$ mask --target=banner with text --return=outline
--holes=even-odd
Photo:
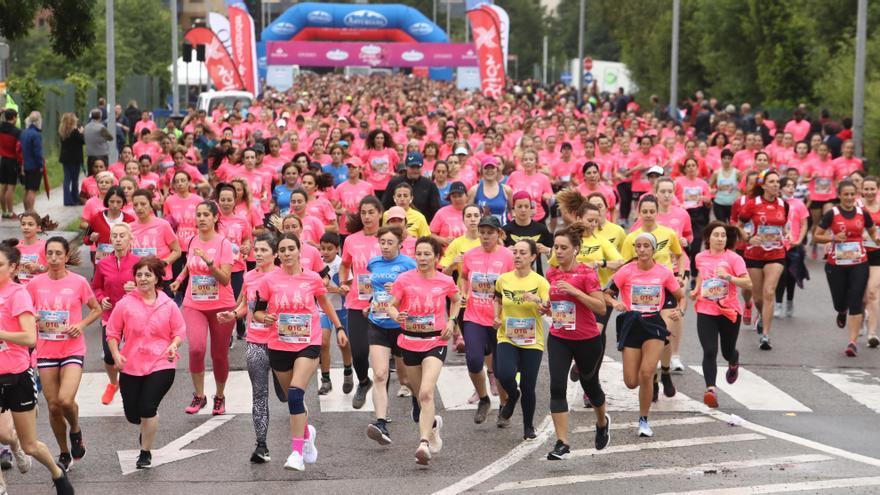
[[[253,19],[247,11],[239,7],[229,6],[229,17],[232,52],[232,56],[236,63],[239,74],[247,90],[255,95],[259,94],[259,82],[257,76],[256,44]]]
[[[185,32],[184,39],[193,45],[206,45],[206,57],[205,64],[214,86],[218,90],[241,90],[246,88],[242,82],[235,64],[223,44],[211,30],[205,27],[195,27]]]
[[[347,42],[270,42],[266,46],[267,65],[299,65],[303,67],[334,67],[357,66],[384,67],[472,67],[479,65],[476,50],[473,44],[463,43],[369,43]]]
[[[495,98],[501,97],[504,91],[505,83],[504,59],[501,38],[500,20],[497,13],[488,5],[482,4],[478,8],[467,12],[478,56],[481,76],[481,86],[482,92],[485,96]]]

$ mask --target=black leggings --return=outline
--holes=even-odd
[[[568,412],[567,393],[567,385],[569,368],[573,359],[579,369],[579,377],[582,388],[588,395],[591,404],[595,407],[601,407],[605,402],[605,395],[599,380],[599,369],[604,353],[604,343],[601,335],[585,340],[575,340],[559,338],[551,334],[547,340],[548,361],[550,374],[550,413],[559,413]]]
[[[627,223],[630,213],[633,199],[632,190],[632,182],[622,182],[617,185],[617,189],[620,201],[620,219]]]
[[[543,354],[542,350],[520,348],[509,343],[498,343],[494,363],[496,380],[500,383],[508,395],[515,395],[517,391],[516,372],[520,373],[519,391],[521,394],[520,399],[523,416],[524,429],[534,428],[533,422],[536,405],[535,388]]]
[[[693,240],[688,246],[686,251],[690,261],[690,271],[692,276],[696,277],[698,273],[696,266],[695,259],[696,255],[702,250],[702,231],[708,223],[709,215],[709,209],[703,205],[701,207],[688,209],[687,211],[690,217],[693,236]]]
[[[231,272],[230,281],[235,299],[238,300],[239,295],[243,286],[244,271],[239,271],[235,272]],[[242,337],[245,333],[245,318],[240,318],[236,320],[236,332],[239,337]]]
[[[349,339],[352,356],[353,366],[357,377],[360,382],[364,382],[368,379],[369,363],[369,346],[368,335],[369,321],[363,314],[362,310],[356,309],[348,309],[348,330],[347,334]]]
[[[697,313],[697,329],[699,340],[703,349],[703,355],[702,366],[705,384],[709,387],[716,385],[718,344],[720,338],[722,356],[731,364],[739,364],[739,354],[736,348],[741,319],[739,314],[735,323],[730,321],[727,317],[719,315],[710,315]]]
[[[789,271],[788,266],[789,266],[790,254],[791,250],[786,252],[785,267],[781,275],[776,288],[776,303],[783,303],[783,296],[787,293],[787,300],[793,301],[795,289],[796,281]]]
[[[140,424],[142,418],[146,419],[156,417],[158,406],[173,384],[175,375],[175,369],[158,370],[145,376],[137,376],[120,373],[119,378],[119,384],[125,417],[131,424]]]
[[[180,257],[172,263],[172,281],[176,280],[178,276],[183,270],[187,262],[187,252],[182,252]],[[188,281],[189,277],[185,277],[181,283],[176,294],[175,293],[173,298],[179,307],[181,305],[188,286]]]
[[[715,219],[725,223],[729,223],[730,218],[732,210],[732,205],[723,205],[713,201],[713,205],[712,207]],[[701,235],[695,232],[695,237]]]
[[[864,310],[863,299],[869,275],[869,267],[867,262],[859,264],[846,266],[826,264],[825,271],[829,286],[835,311],[840,312],[848,311],[850,315],[861,315]]]

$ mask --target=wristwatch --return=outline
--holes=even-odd
[[[337,326],[335,329],[337,333],[341,331],[343,331],[345,330],[344,327],[340,326]]]

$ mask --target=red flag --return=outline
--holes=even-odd
[[[255,46],[255,37],[253,19],[247,11],[239,7],[228,6],[232,49],[232,54],[239,74],[246,90],[256,95],[258,91]]]
[[[184,38],[190,43],[194,45],[202,44],[206,46],[206,57],[205,64],[213,83],[217,90],[240,90],[245,88],[233,61],[225,47],[210,29],[203,27],[195,27],[186,32]]]
[[[479,8],[468,11],[467,14],[470,21],[480,67],[482,92],[486,97],[498,98],[503,94],[505,83],[504,63],[500,32],[500,22],[497,15],[490,6],[483,4]]]
[[[49,198],[50,200],[50,186],[48,176],[47,174],[46,163],[45,159],[44,159],[42,171],[43,176],[43,180],[45,191],[48,200]]]

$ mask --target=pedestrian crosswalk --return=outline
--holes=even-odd
[[[833,372],[828,370],[813,370],[813,374],[837,389],[843,392],[861,404],[877,413],[880,413],[880,377],[874,376],[867,372],[862,370],[841,370]]]
[[[810,412],[810,408],[804,405],[785,392],[751,371],[740,366],[738,379],[734,385],[727,384],[723,379],[726,369],[719,366],[718,373],[717,388],[729,395],[737,402],[751,410],[764,411],[777,411]],[[703,371],[701,366],[689,366],[692,370],[702,375]]]

